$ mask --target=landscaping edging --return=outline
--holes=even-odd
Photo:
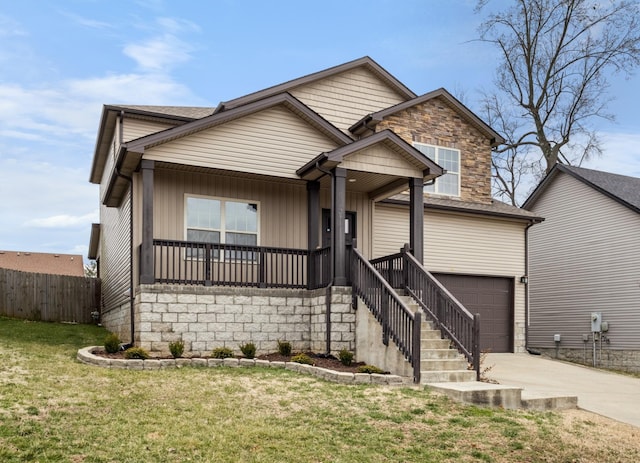
[[[156,370],[170,368],[179,368],[188,366],[204,368],[221,367],[256,367],[285,369],[315,376],[328,381],[344,384],[360,384],[399,385],[412,384],[411,379],[395,375],[341,372],[299,363],[274,361],[255,359],[246,359],[228,358],[224,359],[206,358],[151,359],[146,360],[134,359],[129,360],[104,358],[93,353],[102,348],[98,346],[91,346],[77,350],[77,358],[80,362],[105,368],[136,370]]]

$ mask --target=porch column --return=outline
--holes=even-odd
[[[153,240],[153,205],[154,183],[154,161],[146,160],[141,160],[142,186],[142,238],[140,258],[140,284],[151,284],[155,283],[154,272]]]
[[[423,263],[424,249],[424,205],[423,186],[424,182],[422,178],[409,178],[410,202],[410,247],[412,248],[414,257],[421,263]]]
[[[307,246],[309,250],[315,250],[320,243],[319,236],[320,220],[320,183],[316,181],[307,182],[307,192],[308,236],[308,244]]]
[[[332,248],[334,277],[332,282],[336,286],[344,286],[347,284],[346,271],[346,239],[345,235],[346,183],[347,170],[343,168],[337,167],[333,170],[332,183]]]

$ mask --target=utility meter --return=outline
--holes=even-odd
[[[594,332],[601,332],[602,330],[602,313],[600,312],[592,312],[591,315],[591,331]]]

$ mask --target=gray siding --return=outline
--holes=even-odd
[[[530,229],[530,346],[535,347],[554,347],[553,334],[561,334],[561,348],[584,348],[582,335],[590,332],[590,312],[601,312],[610,325],[608,349],[640,349],[640,216],[569,175],[561,173],[547,188],[543,195],[533,206],[533,212],[546,218],[545,222]]]
[[[101,205],[101,222],[102,226],[100,248],[100,270],[102,283],[102,312],[112,310],[126,303],[129,299],[126,293],[130,285],[130,241],[129,237],[130,225],[130,197],[128,192],[121,206],[116,208],[108,208]]]

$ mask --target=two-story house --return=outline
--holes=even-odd
[[[399,351],[419,375],[421,329],[437,328],[477,367],[478,349],[509,352],[524,350],[526,296],[525,230],[540,219],[533,214],[491,199],[491,150],[504,139],[444,89],[418,96],[368,56],[207,108],[105,105],[100,123],[90,181],[100,185],[101,223],[93,226],[89,256],[98,260],[102,282],[102,323],[125,339],[153,351],[166,351],[169,342],[181,339],[192,352],[205,352],[223,345],[237,350],[240,343],[254,342],[260,351],[275,351],[276,340],[291,340],[295,349],[334,352],[344,348],[355,351],[359,360],[370,361],[372,346]],[[363,329],[373,318],[381,325],[382,339],[369,340],[371,330]],[[391,370],[395,367],[375,356]]]

